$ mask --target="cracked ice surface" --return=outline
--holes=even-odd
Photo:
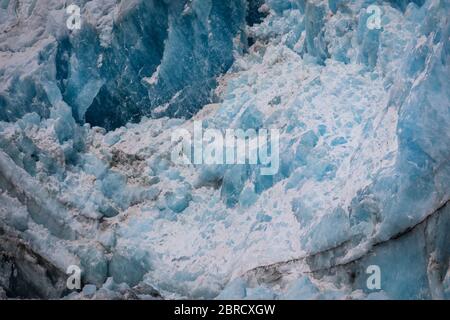
[[[5,80],[0,102],[3,121],[0,125],[0,220],[6,236],[0,249],[7,252],[9,244],[19,239],[63,273],[71,263],[85,268],[83,283],[97,285],[97,297],[112,297],[141,292],[143,284],[157,289],[166,298],[229,298],[448,298],[449,229],[450,167],[449,38],[448,1],[427,1],[423,4],[392,1],[382,3],[383,29],[368,30],[364,1],[269,1],[265,1],[271,13],[260,23],[247,28],[246,34],[256,42],[244,53],[236,35],[229,35],[235,49],[230,48],[226,37],[219,41],[234,54],[234,62],[228,71],[216,79],[218,103],[205,105],[192,119],[146,118],[108,132],[102,128],[80,125],[80,110],[92,108],[100,117],[107,106],[102,92],[86,92],[79,83],[86,80],[86,89],[98,84],[111,92],[114,81],[101,73],[112,66],[93,68],[90,53],[73,49],[74,43],[59,42],[56,49],[76,74],[84,62],[89,73],[82,79],[77,76],[37,78],[33,70],[42,70],[37,56],[56,43],[43,35],[30,44],[10,40],[12,36],[3,36],[0,74]],[[262,176],[258,165],[179,166],[170,162],[172,131],[181,127],[192,130],[194,120],[202,120],[206,128],[276,128],[280,130],[280,169],[275,176]],[[83,31],[100,37],[99,47],[111,46],[120,61],[122,47],[114,47],[122,29],[114,30],[116,14],[126,21],[127,12],[137,20],[148,18],[145,10],[136,17],[133,8],[139,1],[113,9],[90,1],[82,8],[96,17],[98,31]],[[364,270],[369,264],[380,264],[387,284],[381,292],[371,293],[365,289]],[[141,80],[153,84],[175,72],[172,52],[164,52],[160,70],[143,75]],[[179,94],[189,101],[191,94],[161,87],[156,88],[170,97],[156,109],[177,113]],[[231,18],[211,9],[213,1],[193,1],[197,14],[209,10],[217,20]],[[133,104],[152,96],[152,89],[138,87]],[[192,68],[200,84],[209,83],[212,74]],[[73,101],[73,93],[85,92],[90,99]],[[213,66],[222,59],[213,53],[205,63]],[[21,89],[17,92],[7,87],[12,78]],[[2,27],[14,29],[14,19],[6,19]],[[0,12],[5,17],[12,4],[6,4]],[[57,287],[48,289],[54,295],[63,292]],[[27,109],[35,103],[38,110],[18,109],[17,104]],[[126,100],[117,106],[128,112]],[[24,273],[30,283],[37,276]],[[176,38],[176,27],[168,32]],[[206,47],[199,44],[200,56]]]

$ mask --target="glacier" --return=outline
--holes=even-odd
[[[61,1],[7,0],[0,4],[0,298],[132,299],[450,299],[450,2],[446,0],[248,0],[194,0],[72,1],[81,8],[81,30],[67,29],[65,5]],[[280,130],[280,168],[274,176],[261,175],[262,164],[231,165],[175,164],[170,156],[177,144],[170,139],[175,129],[192,130],[195,121],[201,121],[204,127],[219,130],[273,128]],[[66,288],[68,266],[81,267],[83,288],[74,291]],[[381,288],[374,290],[367,288],[368,267],[376,265],[381,271]],[[381,11],[380,28],[370,28],[368,7],[375,4]]]
[[[74,118],[110,129],[124,125],[129,121],[137,121],[142,114],[151,115],[153,110],[157,115],[188,116],[212,99],[217,75],[227,70],[233,61],[233,53],[245,26],[245,2],[241,0],[224,1],[164,1],[160,0],[116,2],[117,1],[85,1],[73,2],[83,6],[81,13],[86,19],[81,30],[74,32],[65,27],[67,17],[64,4],[59,1],[50,1],[37,5],[35,1],[2,1],[2,15],[5,19],[4,29],[7,33],[2,40],[2,51],[7,56],[20,51],[2,67],[6,72],[0,119],[12,121],[30,112],[36,112],[41,116],[48,117],[51,107],[62,100],[71,107]],[[11,74],[6,71],[19,66],[23,71],[17,70]],[[31,30],[32,34],[22,37],[25,30]],[[20,27],[20,21],[26,21],[26,25]],[[16,74],[21,74],[22,79],[17,79]],[[32,102],[26,98],[35,97]]]

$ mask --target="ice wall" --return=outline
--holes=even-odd
[[[3,270],[20,263],[28,253],[40,263],[19,271],[21,283],[45,284],[37,296],[66,296],[61,284],[68,264],[83,266],[83,292],[71,294],[72,298],[113,297],[146,298],[161,295],[170,298],[370,298],[447,298],[449,293],[448,209],[450,172],[449,36],[449,1],[290,1],[268,0],[258,14],[243,15],[239,2],[194,1],[182,6],[180,2],[129,2],[117,7],[107,1],[86,2],[82,11],[91,19],[77,34],[54,27],[59,23],[42,21],[46,16],[61,22],[66,18],[59,4],[49,2],[42,8],[28,1],[17,7],[13,2],[2,2],[1,60],[0,115],[6,121],[0,122],[0,188],[1,250],[6,257]],[[179,166],[169,159],[174,147],[170,135],[176,128],[192,129],[193,121],[202,119],[205,129],[276,128],[280,130],[280,170],[273,176],[261,176],[261,165]],[[365,287],[366,267],[376,264],[382,269],[382,289],[374,292]],[[369,29],[367,6],[376,3],[382,11],[381,29]],[[191,114],[209,100],[211,89],[217,85],[217,103],[204,106],[192,119],[177,119]],[[156,119],[149,117],[113,130],[105,130],[140,117],[145,107]],[[56,282],[42,277],[42,267],[54,270]],[[0,277],[8,295],[15,294],[8,277]],[[25,38],[21,28],[31,22],[38,26]],[[250,37],[252,46],[242,51],[243,38]],[[149,36],[163,46],[147,47]],[[14,253],[10,248],[19,242],[25,249]],[[79,124],[83,118],[104,128]],[[25,25],[13,17],[30,18]],[[250,1],[249,7],[257,7],[262,2]],[[244,19],[249,25],[242,35]]]

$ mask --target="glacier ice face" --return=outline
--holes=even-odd
[[[246,4],[243,0],[223,1],[214,0],[202,1],[174,1],[168,2],[160,0],[119,2],[106,0],[104,1],[80,1],[82,21],[81,29],[72,31],[65,28],[68,17],[63,4],[58,1],[45,1],[37,6],[31,1],[21,1],[17,10],[17,1],[2,2],[1,16],[9,16],[3,25],[5,32],[0,39],[4,63],[0,72],[3,76],[0,118],[4,120],[16,120],[32,110],[45,118],[54,105],[62,101],[70,106],[75,119],[110,129],[123,125],[129,121],[137,121],[144,114],[168,115],[178,117],[189,117],[212,99],[216,76],[226,71],[232,63],[235,51],[245,44],[244,32]],[[27,38],[22,35],[32,29]]]
[[[0,6],[1,27],[0,46],[0,158],[0,253],[8,258],[0,261],[0,271],[17,264],[21,282],[41,289],[32,294],[39,297],[59,297],[66,294],[63,285],[68,265],[82,266],[84,290],[67,298],[174,298],[273,299],[410,299],[449,298],[449,264],[450,132],[449,76],[450,72],[450,4],[445,0],[375,2],[382,10],[382,29],[369,29],[367,7],[375,1],[231,1],[128,1],[116,6],[114,1],[83,1],[83,15],[87,20],[80,31],[71,33],[61,27],[67,19],[62,5],[51,0],[35,6],[32,1],[4,1]],[[205,128],[226,129],[275,128],[280,130],[280,168],[274,176],[261,175],[262,165],[178,165],[171,161],[173,131],[179,127],[191,131],[195,121],[202,121]],[[381,267],[381,290],[368,290],[366,269],[372,264]],[[25,255],[30,255],[55,274],[54,283],[41,274],[42,268],[21,266]],[[1,272],[0,283],[8,295],[21,294]],[[28,37],[21,36],[28,23],[35,26]],[[19,242],[24,249],[15,253],[11,248]]]

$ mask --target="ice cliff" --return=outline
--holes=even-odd
[[[70,106],[75,119],[111,129],[139,119],[141,115],[150,115],[158,106],[157,115],[190,116],[211,99],[217,75],[226,71],[233,61],[236,39],[244,34],[246,3],[242,0],[220,1],[165,1],[161,0],[143,1],[74,1],[81,6],[82,29],[71,31],[66,26],[66,20],[71,17],[65,12],[66,2],[56,1],[2,1],[1,9],[2,25],[2,37],[3,81],[0,119],[10,121],[15,120],[30,112],[35,112],[43,117],[49,117],[50,109],[61,100]]]
[[[275,0],[73,1],[81,7],[82,29],[68,30],[66,4],[60,1],[3,1],[0,7],[0,297],[103,298],[364,299],[450,299],[450,2],[446,0],[407,1],[333,0]],[[206,128],[226,129],[275,128],[280,130],[280,168],[274,176],[261,175],[261,165],[181,165],[171,162],[172,132],[178,128],[192,129],[194,121],[201,121]],[[66,288],[66,269],[71,265],[81,266],[84,291],[72,292]],[[381,289],[372,291],[366,285],[368,267],[375,265],[381,269]],[[370,4],[380,8],[380,28],[370,28]]]

